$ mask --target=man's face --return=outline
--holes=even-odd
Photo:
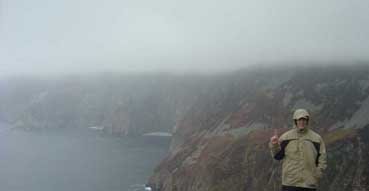
[[[297,126],[299,129],[303,129],[306,128],[307,124],[307,122],[308,122],[306,118],[301,118],[297,120]]]

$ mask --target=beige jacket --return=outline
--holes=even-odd
[[[270,143],[269,145],[273,158],[277,160],[282,160],[282,185],[286,186],[290,186],[310,188],[317,188],[318,182],[327,166],[326,149],[322,137],[310,129],[307,128],[301,131],[295,127],[294,128],[284,133],[279,139],[279,144],[272,145],[274,144]]]

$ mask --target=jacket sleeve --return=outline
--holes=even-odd
[[[273,158],[276,160],[282,160],[284,158],[285,154],[285,147],[287,146],[288,142],[287,140],[284,140],[283,135],[279,138],[279,144],[272,144],[270,141],[269,146],[270,150]]]
[[[320,172],[320,176],[322,175],[327,167],[327,156],[325,144],[322,138],[321,141],[319,152],[319,155],[320,153],[318,160],[318,168]]]

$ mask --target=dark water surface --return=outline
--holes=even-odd
[[[17,129],[0,128],[0,190],[3,191],[115,191],[128,191],[133,184],[144,184],[151,174],[153,169],[165,155],[167,152],[169,144],[169,140],[156,139],[140,137],[138,138],[123,138],[105,135],[96,131],[85,129],[79,129],[75,130],[69,129],[37,130],[28,131]]]

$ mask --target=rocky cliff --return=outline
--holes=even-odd
[[[309,109],[312,115],[311,128],[321,134],[327,146],[328,154],[328,169],[320,184],[320,190],[342,191],[353,190],[358,191],[369,190],[369,66],[364,66],[298,67],[285,67],[281,69],[270,69],[266,68],[235,72],[218,78],[197,101],[178,123],[171,145],[171,150],[167,157],[157,166],[149,181],[150,185],[163,191],[179,190],[184,191],[267,191],[280,189],[281,175],[281,166],[280,162],[272,160],[267,144],[273,133],[273,129],[277,128],[280,135],[292,126],[291,116],[294,109],[303,107]]]
[[[200,76],[193,75],[175,76],[167,73],[147,74],[121,74],[108,73],[92,75],[80,75],[61,77],[18,77],[0,80],[0,121],[8,123],[20,128],[62,128],[93,127],[102,128],[109,133],[123,135],[139,135],[150,132],[161,131],[171,132],[177,119],[185,113],[196,98],[201,89],[208,81]]]
[[[275,127],[281,135],[291,127],[292,123],[291,116],[294,109],[302,107],[309,109],[312,115],[311,128],[320,133],[327,144],[328,154],[328,172],[321,181],[321,190],[341,191],[348,190],[360,191],[369,189],[369,65],[355,66],[301,67],[254,68],[213,75],[185,75],[181,76],[165,74],[135,75],[109,74],[90,76],[72,76],[65,78],[16,78],[8,80],[0,80],[0,121],[24,128],[67,128],[96,126],[103,127],[107,132],[122,135],[139,135],[147,132],[160,131],[174,131],[169,153],[156,168],[149,181],[150,185],[164,191],[178,190],[183,191],[246,191],[279,190],[280,186],[281,166],[280,162],[272,160],[267,145]]]

